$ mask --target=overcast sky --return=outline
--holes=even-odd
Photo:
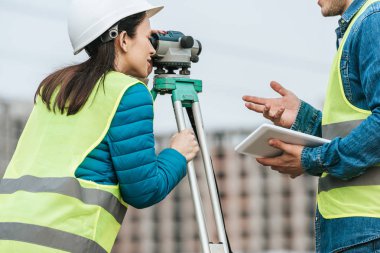
[[[295,92],[300,98],[309,102],[318,108],[322,107],[330,66],[335,50],[335,30],[338,18],[325,18],[321,16],[317,1],[301,0],[286,1],[282,0],[238,0],[234,1],[216,0],[169,0],[163,1],[151,0],[151,4],[164,4],[166,8],[153,18],[151,22],[153,28],[168,30],[178,30],[201,41],[203,48],[199,63],[192,65],[192,78],[203,80],[203,92],[200,96],[203,117],[206,129],[248,129],[264,122],[261,116],[245,109],[241,97],[245,94],[260,96],[277,96],[269,87],[270,80],[276,80]],[[84,53],[74,57],[67,33],[66,15],[70,0],[0,0],[0,99],[12,101],[32,101],[35,90],[42,79],[55,69],[87,59]],[[158,97],[155,107],[155,128],[159,131],[172,131],[176,127],[170,102],[170,96]]]

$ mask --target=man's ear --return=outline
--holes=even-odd
[[[122,31],[116,39],[117,41],[118,47],[120,48],[121,52],[126,53],[128,52],[129,38],[126,32],[124,31]]]

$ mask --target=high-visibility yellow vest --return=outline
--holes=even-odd
[[[82,252],[101,253],[110,252],[127,209],[127,205],[122,200],[118,185],[104,185],[93,182],[75,178],[75,171],[88,154],[104,139],[124,92],[139,81],[133,78],[117,72],[110,72],[105,76],[104,87],[98,82],[85,105],[77,114],[69,116],[63,115],[49,111],[44,103],[38,98],[18,144],[12,159],[6,170],[4,177],[0,182],[0,252],[30,252],[35,253],[68,252]]]
[[[318,194],[317,198],[319,210],[323,217],[329,219],[336,218],[360,216],[367,217],[375,217],[380,218],[380,166],[376,165],[367,169],[364,174],[346,181],[335,178],[324,172],[319,180]],[[368,0],[361,8],[351,22],[342,40],[334,60],[331,71],[329,84],[325,103],[323,111],[322,126],[322,137],[330,139],[338,136],[343,137],[350,133],[356,127],[371,114],[371,111],[365,110],[358,108],[349,102],[344,93],[340,67],[343,49],[346,41],[354,24],[361,14],[372,4],[380,0]]]

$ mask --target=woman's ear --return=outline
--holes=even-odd
[[[124,31],[122,31],[116,39],[117,41],[118,47],[119,47],[121,52],[126,53],[128,52],[129,38],[126,32]]]

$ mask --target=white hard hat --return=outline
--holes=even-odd
[[[68,31],[72,46],[74,50],[74,54],[78,54],[81,50],[109,29],[113,25],[122,19],[135,14],[146,11],[148,17],[153,16],[163,8],[163,6],[153,6],[144,0],[72,0],[68,20]]]

